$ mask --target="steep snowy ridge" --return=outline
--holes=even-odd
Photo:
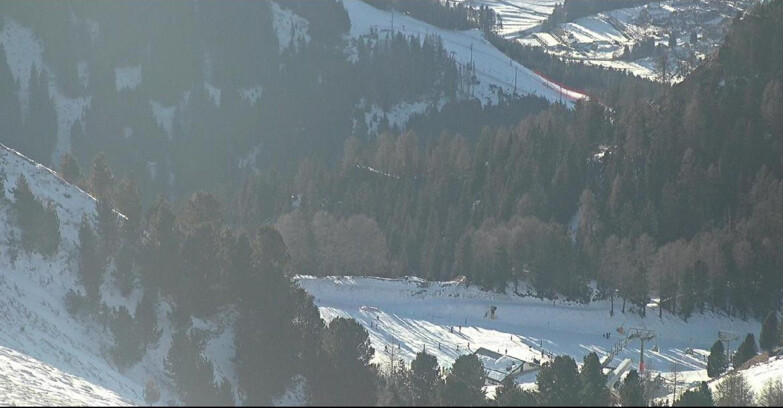
[[[65,310],[64,297],[69,289],[80,289],[76,275],[78,235],[78,227],[83,215],[95,217],[95,200],[86,192],[64,181],[53,171],[31,160],[12,149],[0,145],[0,168],[6,175],[4,194],[6,198],[0,202],[0,236],[4,237],[0,251],[0,345],[20,352],[64,372],[81,377],[93,383],[120,393],[124,396],[140,401],[142,381],[135,383],[121,374],[103,356],[113,340],[108,333],[95,325],[74,320]],[[10,237],[21,237],[12,212],[13,190],[19,175],[24,175],[34,195],[45,203],[53,203],[60,220],[61,241],[58,253],[47,259],[36,253],[26,253],[20,249],[16,260],[12,260],[10,248],[6,240]],[[20,362],[33,360],[13,357]],[[11,352],[0,355],[11,356]],[[34,367],[27,370],[34,373]]]

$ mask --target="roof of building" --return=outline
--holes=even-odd
[[[483,365],[488,378],[492,381],[500,383],[507,375],[517,372],[523,365],[524,361],[517,358],[492,351],[485,348],[480,348],[473,353],[476,355]]]

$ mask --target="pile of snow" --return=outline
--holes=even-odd
[[[115,85],[117,92],[125,90],[133,90],[140,86],[142,81],[142,72],[141,65],[135,65],[137,66],[116,67],[114,68],[115,80]]]
[[[131,403],[113,392],[93,384],[81,378],[63,372],[49,365],[5,347],[0,346],[0,404],[5,406],[28,405],[51,406],[129,406]]]
[[[609,301],[598,301],[582,305],[515,295],[512,287],[504,294],[490,292],[458,282],[430,282],[415,278],[393,279],[362,277],[329,277],[297,276],[298,284],[313,296],[323,318],[328,321],[336,317],[353,317],[368,330],[372,344],[376,351],[374,362],[387,366],[390,356],[411,361],[417,352],[424,350],[436,356],[440,364],[449,367],[459,355],[473,352],[481,347],[528,362],[547,362],[553,355],[569,354],[580,364],[584,355],[594,350],[602,359],[624,336],[617,332],[622,327],[624,332],[633,327],[656,330],[657,339],[645,344],[645,365],[650,370],[668,372],[676,362],[679,371],[704,371],[706,360],[703,356],[686,354],[686,349],[706,350],[716,340],[718,330],[731,330],[742,333],[760,331],[760,324],[756,321],[745,321],[711,313],[691,317],[688,322],[664,312],[662,319],[650,311],[645,319],[629,311],[624,314],[620,312],[621,301],[616,301],[614,317],[609,315]],[[616,355],[615,363],[629,358],[638,367],[640,343],[632,341]],[[535,382],[535,374],[520,376],[519,382]],[[490,306],[497,306],[496,319],[486,317]],[[658,345],[658,351],[651,351],[654,345]],[[612,333],[608,340],[604,333]]]

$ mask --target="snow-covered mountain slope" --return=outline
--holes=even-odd
[[[5,198],[0,200],[0,266],[0,345],[27,355],[63,372],[80,377],[98,387],[109,389],[131,404],[143,404],[143,386],[149,379],[155,380],[161,390],[161,404],[174,404],[178,400],[164,372],[164,360],[169,350],[172,334],[168,313],[172,310],[164,298],[158,312],[158,323],[162,333],[158,344],[148,349],[141,361],[126,370],[116,366],[110,354],[115,342],[112,333],[92,318],[75,319],[66,311],[64,299],[69,290],[85,292],[78,280],[78,230],[83,214],[95,222],[95,199],[79,188],[64,181],[53,171],[29,159],[12,149],[0,145],[0,170],[6,174]],[[13,261],[8,238],[19,241],[20,233],[12,212],[13,190],[19,175],[24,175],[34,195],[43,202],[54,204],[60,220],[61,242],[57,253],[50,258],[43,258],[40,254],[18,251],[18,257]],[[233,325],[236,315],[230,310],[218,314],[213,321],[196,320],[193,324],[208,333],[204,355],[214,363],[216,378],[226,377],[236,388],[236,377],[233,367]],[[143,291],[137,288],[126,298],[119,294],[109,267],[101,291],[101,299],[110,308],[125,306],[133,316]],[[96,399],[78,403],[84,405],[105,404],[116,405],[113,399],[101,393],[93,393]],[[49,382],[32,378],[28,383],[30,387],[40,386],[43,393],[50,382],[58,380],[56,376]],[[27,404],[46,404],[32,398]],[[21,405],[24,400],[14,400]]]
[[[94,218],[96,202],[89,194],[59,178],[53,171],[0,144],[0,167],[7,177],[4,193],[6,198],[0,202],[0,235],[6,239],[12,236],[21,237],[10,208],[14,199],[12,191],[19,176],[24,175],[34,195],[45,203],[51,202],[55,206],[60,222],[61,241],[58,252],[49,260],[39,254],[20,251],[16,260],[12,259],[7,241],[3,242],[0,261],[0,344],[44,362],[62,371],[82,377],[91,382],[133,398],[140,398],[143,381],[135,384],[130,382],[102,357],[111,341],[111,337],[100,327],[91,327],[75,320],[65,311],[64,297],[68,290],[80,288],[76,275],[78,235],[78,227],[83,214]]]
[[[468,96],[476,98],[483,104],[498,102],[498,90],[502,88],[504,95],[513,95],[515,90],[518,95],[531,94],[541,96],[552,102],[562,102],[570,106],[575,101],[586,96],[564,88],[538,75],[517,62],[513,61],[489,43],[478,29],[459,31],[442,29],[395,11],[393,31],[402,33],[407,36],[413,35],[423,39],[427,34],[440,36],[445,49],[450,53],[458,64],[464,68],[473,62],[478,83],[472,86]],[[350,38],[354,39],[369,35],[372,29],[383,35],[392,30],[392,12],[377,9],[363,2],[354,0],[347,0],[343,3],[351,21]]]
[[[9,406],[25,405],[54,406],[129,406],[129,402],[113,392],[93,384],[81,378],[63,372],[53,367],[10,349],[0,346],[0,405]]]
[[[621,301],[616,301],[614,316],[609,316],[609,301],[598,301],[585,305],[571,304],[514,295],[511,287],[506,295],[489,292],[457,282],[429,282],[417,278],[395,279],[360,277],[325,277],[299,276],[296,281],[313,296],[323,318],[329,320],[338,316],[354,318],[367,329],[376,352],[374,361],[386,365],[389,359],[388,348],[395,347],[395,358],[412,359],[418,351],[425,349],[437,357],[441,365],[450,366],[457,357],[482,347],[528,361],[535,359],[547,360],[549,355],[569,354],[580,364],[583,356],[593,350],[603,358],[625,336],[618,333],[620,326],[625,332],[632,327],[656,330],[657,339],[645,344],[645,361],[648,369],[663,372],[670,371],[673,363],[677,363],[679,371],[704,371],[706,351],[716,339],[718,330],[758,333],[760,323],[754,320],[744,321],[710,313],[694,316],[686,322],[665,312],[660,320],[657,311],[649,308],[646,319],[630,311],[620,312]],[[640,343],[632,341],[618,355],[617,360],[629,358],[638,366]],[[492,305],[497,306],[496,320],[484,316]],[[522,382],[536,381],[533,375],[520,377]],[[694,348],[695,354],[686,354],[687,348]],[[602,335],[611,333],[609,340]],[[651,350],[657,345],[658,351]]]

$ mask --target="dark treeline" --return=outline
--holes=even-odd
[[[434,100],[439,100],[441,96],[451,99],[455,99],[460,80],[457,64],[444,48],[440,37],[432,35],[427,36],[422,40],[414,36],[407,38],[399,32],[392,37],[387,33],[385,39],[378,39],[378,33],[374,32],[372,38],[360,39],[357,43],[358,60],[354,66],[357,91],[370,101],[377,101],[382,109],[387,110],[394,103],[405,100],[412,100],[423,95],[428,95]],[[395,88],[389,89],[387,81],[398,84]]]
[[[597,279],[604,296],[620,295],[642,313],[653,292],[661,294],[664,308],[685,317],[707,308],[745,316],[762,316],[780,303],[779,283],[783,259],[776,249],[783,243],[782,186],[781,66],[780,29],[773,21],[783,14],[783,4],[773,2],[737,21],[720,52],[682,83],[667,90],[651,104],[632,89],[621,94],[622,102],[610,110],[594,102],[580,103],[573,112],[556,106],[523,121],[514,127],[486,128],[474,144],[463,136],[446,134],[422,144],[414,131],[398,135],[385,134],[375,141],[347,140],[342,166],[331,169],[311,160],[301,164],[291,191],[302,195],[300,208],[277,221],[297,265],[317,265],[333,252],[350,253],[351,244],[351,225],[383,249],[373,261],[344,259],[329,261],[352,273],[397,275],[413,273],[429,279],[449,279],[463,274],[478,284],[502,290],[508,282],[520,277],[534,284],[537,294],[589,301],[588,279]],[[322,266],[318,273],[332,273],[334,269]],[[366,222],[356,222],[361,213]]]
[[[171,387],[185,404],[234,405],[236,401],[251,405],[269,405],[299,381],[307,383],[302,398],[314,405],[373,405],[377,401],[378,369],[369,362],[375,351],[370,347],[367,331],[353,320],[335,319],[328,325],[322,320],[312,298],[292,280],[288,252],[279,233],[270,226],[251,231],[228,228],[220,202],[211,194],[198,192],[179,205],[173,205],[159,197],[146,211],[142,210],[139,189],[131,178],[115,179],[102,154],[95,159],[87,182],[83,184],[97,199],[95,216],[82,218],[78,236],[78,279],[84,290],[70,290],[65,299],[66,309],[75,317],[96,321],[113,334],[115,342],[109,353],[121,369],[131,368],[159,345],[163,332],[160,309],[163,302],[170,306],[171,344],[164,361],[165,373]],[[193,324],[194,317],[233,326],[236,355],[232,361],[236,368],[238,382],[236,391],[226,377],[215,381],[214,364],[204,353],[205,343],[214,334]],[[125,298],[138,289],[144,293],[132,314],[125,306],[109,307],[103,300],[107,282]],[[145,389],[145,402],[154,403],[160,396],[159,386],[151,379]],[[15,192],[19,205],[35,198],[24,190],[23,178]],[[127,216],[121,219],[111,211],[112,205]]]
[[[394,0],[390,1],[376,0],[363,0],[369,4],[380,9],[408,14],[412,17],[438,27],[453,30],[465,30],[473,28],[478,28],[485,32],[489,32],[502,26],[502,21],[491,8],[485,5],[473,7],[465,2],[430,0],[425,1],[411,0]]]

